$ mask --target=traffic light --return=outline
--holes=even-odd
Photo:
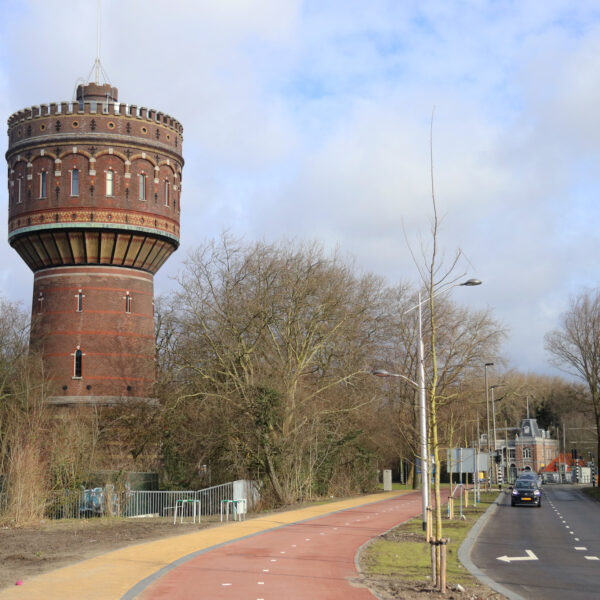
[[[573,461],[579,460],[578,459],[578,455],[576,447],[571,450],[571,453]]]

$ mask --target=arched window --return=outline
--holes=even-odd
[[[71,196],[78,196],[79,194],[79,172],[77,168],[74,168],[71,172]]]
[[[531,458],[531,449],[529,448],[523,448],[523,458],[527,458],[527,459]]]
[[[82,378],[82,370],[83,354],[79,346],[74,353],[74,371],[73,378]]]
[[[138,184],[139,196],[138,196],[140,201],[145,201],[146,199],[146,180],[147,178],[145,174],[142,173],[138,175]]]
[[[124,298],[125,300],[125,312],[127,313],[131,313],[131,297],[129,292],[127,290],[126,295]]]
[[[106,171],[106,197],[110,197],[114,196],[114,170],[110,169]]]

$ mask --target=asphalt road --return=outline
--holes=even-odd
[[[587,600],[600,598],[600,503],[588,498],[576,486],[548,484],[543,487],[542,508],[523,506],[511,507],[509,492],[499,499],[500,504],[483,529],[471,551],[471,561],[488,577],[522,598],[528,599]]]

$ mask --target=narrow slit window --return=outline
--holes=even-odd
[[[110,197],[114,196],[114,171],[109,169],[106,173],[106,197]]]
[[[130,292],[127,292],[125,298],[125,312],[127,313],[131,313],[131,297],[129,293]]]
[[[169,206],[169,184],[168,180],[165,180],[164,185],[164,202],[165,206]]]
[[[39,174],[40,190],[40,196],[39,194],[40,199],[45,198],[46,198],[47,194],[47,174],[44,170]]]
[[[146,175],[144,174],[139,174],[138,176],[139,198],[140,201],[145,201],[146,199]]]
[[[79,194],[79,172],[77,168],[74,168],[71,172],[71,196],[78,196]]]
[[[77,302],[77,306],[76,311],[78,312],[82,312],[83,308],[83,300],[84,294],[83,296],[82,290],[79,290],[77,296],[76,295]]]
[[[83,354],[80,348],[77,348],[74,354],[74,373],[73,378],[82,378],[82,364]]]
[[[21,203],[22,202],[22,198],[21,194],[22,190],[22,179],[20,176],[17,181],[17,203]]]

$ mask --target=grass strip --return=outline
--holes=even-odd
[[[598,501],[600,501],[600,488],[598,487],[586,487],[588,488],[583,488],[583,492],[592,498]]]
[[[368,579],[387,578],[397,581],[416,582],[431,582],[430,545],[426,542],[422,526],[422,520],[420,516],[391,530],[369,545],[361,555],[360,564],[362,572]],[[442,537],[450,539],[447,546],[447,581],[449,586],[459,583],[464,586],[473,584],[477,581],[458,560],[458,548],[471,528],[498,496],[498,492],[481,493],[481,501],[476,506],[470,503],[468,508],[463,508],[464,519],[460,519],[458,503],[455,499],[455,515],[453,520],[444,517]],[[445,506],[443,515],[447,514]]]

